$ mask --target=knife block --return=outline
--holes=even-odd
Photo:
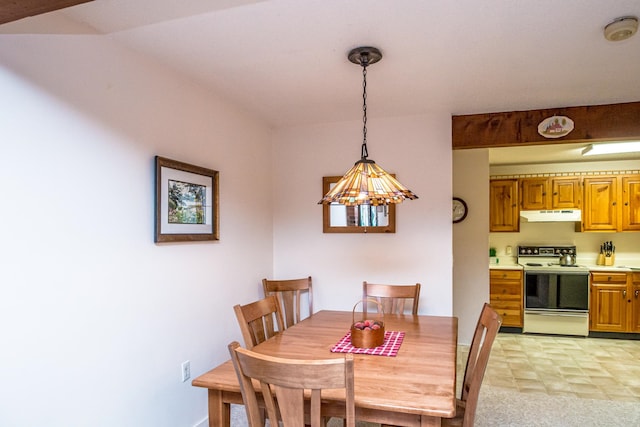
[[[597,258],[596,265],[605,265],[605,255],[601,253],[600,253]]]
[[[612,255],[604,257],[604,265],[607,266],[613,266],[615,262],[615,254],[612,254]]]

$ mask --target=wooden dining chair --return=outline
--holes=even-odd
[[[462,387],[461,398],[456,400],[456,416],[450,419],[442,418],[442,427],[453,427],[457,426],[468,427],[473,427],[480,389],[490,354],[491,348],[502,322],[502,318],[489,304],[485,303],[476,326],[469,352]]]
[[[245,305],[235,305],[234,310],[247,348],[251,349],[256,345],[274,336],[285,329],[281,311],[281,305],[278,296],[274,295]]]
[[[271,280],[264,278],[262,281],[265,296],[279,294],[282,304],[284,321],[287,328],[301,320],[301,307],[302,293],[306,293],[309,306],[309,315],[313,314],[313,306],[312,277],[308,277],[299,279],[277,280]]]
[[[363,281],[363,302],[368,298],[372,298],[378,301],[386,314],[401,314],[405,312],[405,303],[412,298],[411,314],[418,315],[419,298],[421,285],[417,283],[414,285],[402,285],[374,284]],[[367,304],[364,302],[364,311],[367,312]]]
[[[338,358],[319,360],[305,360],[280,358],[257,353],[239,346],[238,342],[232,342],[228,347],[240,385],[242,397],[250,427],[263,427],[262,411],[259,405],[252,379],[258,380],[271,426],[279,426],[278,420],[282,421],[284,427],[299,427],[305,425],[305,421],[310,423],[311,427],[320,427],[325,425],[321,412],[322,389],[345,389],[345,427],[355,427],[354,378],[354,363],[352,354],[346,354],[344,358]],[[310,408],[305,402],[305,390],[310,391]]]

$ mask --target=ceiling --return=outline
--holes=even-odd
[[[369,129],[375,133],[375,117],[442,112],[454,115],[564,107],[640,101],[640,35],[617,43],[604,40],[603,27],[615,18],[628,15],[640,16],[639,0],[480,0],[403,0],[399,2],[379,0],[99,0],[0,25],[0,34],[100,34],[169,66],[275,127],[358,119],[362,113],[362,71],[345,58],[351,48],[367,44],[380,48],[383,60],[367,69]],[[529,147],[525,159],[541,153],[551,156],[551,147]]]

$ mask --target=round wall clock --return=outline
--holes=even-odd
[[[466,217],[468,212],[468,208],[466,202],[460,198],[456,197],[453,197],[453,208],[452,215],[453,223],[457,223],[463,221]]]

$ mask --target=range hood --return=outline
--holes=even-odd
[[[529,222],[581,222],[581,210],[577,209],[565,209],[563,210],[540,210],[520,211],[520,217]]]

